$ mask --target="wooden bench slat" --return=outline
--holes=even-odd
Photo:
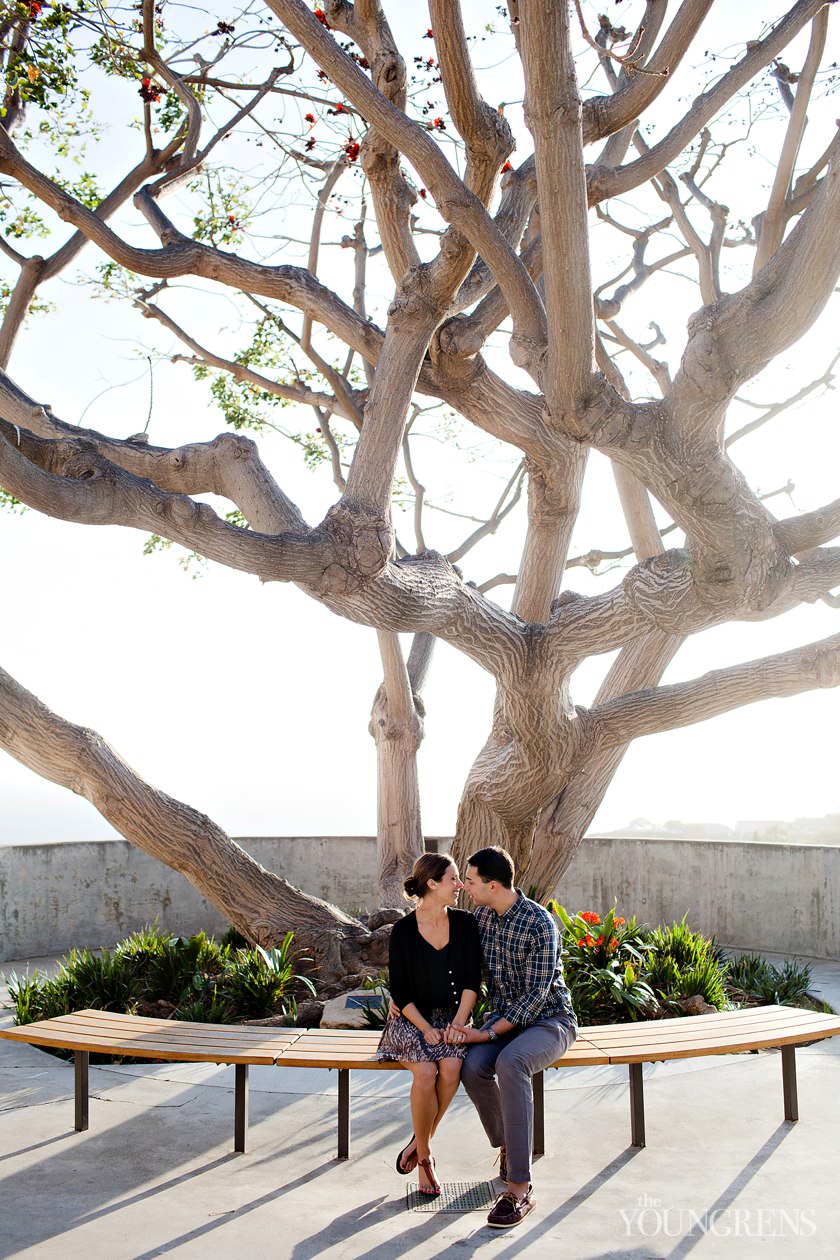
[[[235,1063],[274,1065],[278,1052],[276,1045],[238,1045],[231,1043],[224,1045],[190,1045],[185,1043],[154,1039],[149,1036],[110,1038],[104,1035],[96,1039],[88,1034],[78,1034],[71,1031],[62,1034],[46,1030],[38,1030],[28,1036],[13,1039],[53,1049],[61,1048],[76,1051],[122,1057],[149,1058],[168,1061]]]
[[[208,1034],[194,1038],[183,1032],[168,1033],[164,1030],[98,1030],[83,1026],[68,1026],[58,1028],[26,1026],[32,1031],[10,1030],[1,1034],[11,1040],[34,1043],[48,1038],[51,1044],[71,1046],[67,1039],[72,1037],[74,1044],[97,1053],[121,1047],[152,1043],[178,1050],[210,1051],[222,1055],[229,1051],[238,1052],[252,1048],[259,1049],[264,1047],[278,1053],[293,1042],[293,1038],[281,1040],[277,1038],[240,1036],[214,1038]]]

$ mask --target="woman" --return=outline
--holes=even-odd
[[[429,1142],[458,1087],[462,1059],[465,1055],[464,1034],[451,1031],[450,1024],[466,1024],[476,1000],[481,981],[482,957],[478,928],[472,914],[454,909],[462,886],[455,864],[449,855],[425,854],[419,858],[404,886],[407,897],[416,901],[416,908],[395,924],[390,937],[389,964],[391,997],[401,1013],[388,1019],[376,1054],[379,1061],[399,1061],[412,1073],[411,1108],[415,1134],[396,1159],[397,1172],[408,1174],[417,1166],[420,1193],[430,1197],[441,1194]]]

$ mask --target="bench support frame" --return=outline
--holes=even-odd
[[[239,1153],[245,1153],[246,1143],[248,1120],[249,1090],[248,1064],[235,1064],[235,1105],[234,1128],[234,1152]]]
[[[635,1147],[642,1148],[646,1145],[645,1128],[643,1070],[643,1063],[632,1063],[628,1065],[629,1069],[630,1102],[631,1112],[631,1144]]]
[[[538,1071],[533,1076],[533,1129],[532,1152],[533,1156],[541,1156],[545,1154],[545,1118],[544,1095],[544,1071]]]
[[[784,1105],[785,1119],[790,1122],[795,1122],[799,1120],[795,1051],[795,1045],[787,1045],[781,1047]]]
[[[75,1130],[79,1132],[89,1130],[89,1052],[76,1050],[74,1054],[75,1100]]]
[[[338,1069],[338,1140],[337,1159],[342,1160],[349,1159],[350,1153],[350,1069]]]

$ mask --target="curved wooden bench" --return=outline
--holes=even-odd
[[[248,1065],[255,1064],[305,1068],[325,1068],[338,1070],[338,1159],[350,1157],[350,1074],[352,1070],[381,1071],[403,1070],[398,1063],[378,1063],[374,1057],[380,1036],[377,1031],[275,1029],[168,1021],[94,1010],[89,1010],[0,1031],[0,1037],[42,1046],[72,1050],[75,1056],[75,1129],[88,1128],[88,1065],[91,1052],[164,1061],[210,1062],[235,1065],[234,1150],[244,1152],[247,1127]],[[642,1068],[644,1063],[781,1048],[785,1119],[793,1123],[798,1119],[795,1059],[795,1046],[840,1034],[840,1018],[791,1007],[769,1006],[690,1017],[584,1027],[572,1048],[552,1068],[626,1064],[629,1068],[632,1145],[646,1144]],[[544,1154],[544,1072],[534,1076],[534,1154]]]

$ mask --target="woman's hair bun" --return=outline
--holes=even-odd
[[[454,865],[451,855],[445,854],[425,853],[416,860],[412,874],[405,880],[403,885],[406,897],[410,899],[416,899],[423,898],[427,893],[430,880],[440,881],[450,867]]]

